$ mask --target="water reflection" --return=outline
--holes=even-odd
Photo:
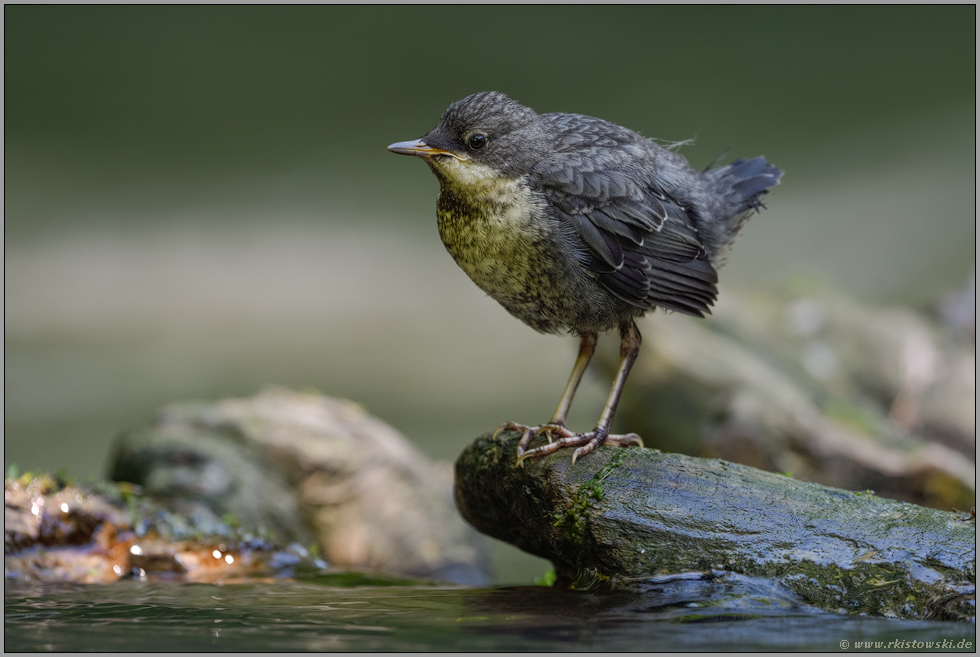
[[[538,587],[475,589],[435,587],[330,587],[304,582],[225,586],[123,583],[110,586],[59,585],[5,582],[5,649],[13,651],[35,650],[174,651],[203,650],[296,651],[404,651],[713,650],[750,649],[839,650],[842,642],[943,641],[975,643],[975,626],[955,623],[900,621],[825,613],[781,598],[772,603],[751,581],[708,582],[699,578],[672,578],[654,583],[646,593],[589,593]]]

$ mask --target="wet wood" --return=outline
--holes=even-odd
[[[643,589],[658,575],[689,572],[729,572],[772,579],[804,603],[830,610],[903,618],[969,620],[975,617],[975,521],[967,514],[944,512],[862,493],[827,487],[719,460],[661,453],[653,449],[602,447],[573,465],[566,450],[517,467],[515,450],[520,434],[510,432],[478,438],[460,457],[456,465],[456,501],[463,516],[481,531],[553,562],[561,586],[606,586],[616,589]]]

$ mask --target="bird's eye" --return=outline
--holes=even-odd
[[[487,145],[488,141],[487,136],[481,133],[477,133],[470,136],[467,140],[468,147],[473,150],[481,150]]]

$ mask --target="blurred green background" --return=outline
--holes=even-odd
[[[443,250],[435,229],[436,180],[422,163],[386,153],[386,144],[422,136],[448,104],[478,90],[497,89],[538,110],[589,113],[666,140],[697,139],[681,152],[699,168],[730,147],[730,157],[763,155],[787,171],[782,183],[744,232],[722,273],[723,285],[773,290],[800,276],[818,277],[865,301],[927,306],[964,281],[975,260],[975,7],[271,7],[139,7],[5,6],[5,321],[4,410],[5,464],[102,475],[113,436],[170,400],[251,395],[270,382],[353,399],[406,434],[432,457],[452,460],[472,438],[505,420],[536,422],[550,417],[575,355],[575,340],[538,335],[509,316],[468,281]],[[608,386],[597,377],[587,380],[572,414],[573,426],[592,426]],[[539,575],[542,563],[523,562]]]

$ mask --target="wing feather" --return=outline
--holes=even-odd
[[[708,312],[717,295],[717,275],[709,260],[689,209],[649,181],[639,180],[607,150],[569,154],[540,163],[533,172],[556,218],[573,226],[589,256],[583,263],[610,294],[630,305],[645,309],[657,306],[700,317]],[[749,176],[745,182],[747,189],[763,182],[755,180],[757,163],[750,160],[741,165]]]

